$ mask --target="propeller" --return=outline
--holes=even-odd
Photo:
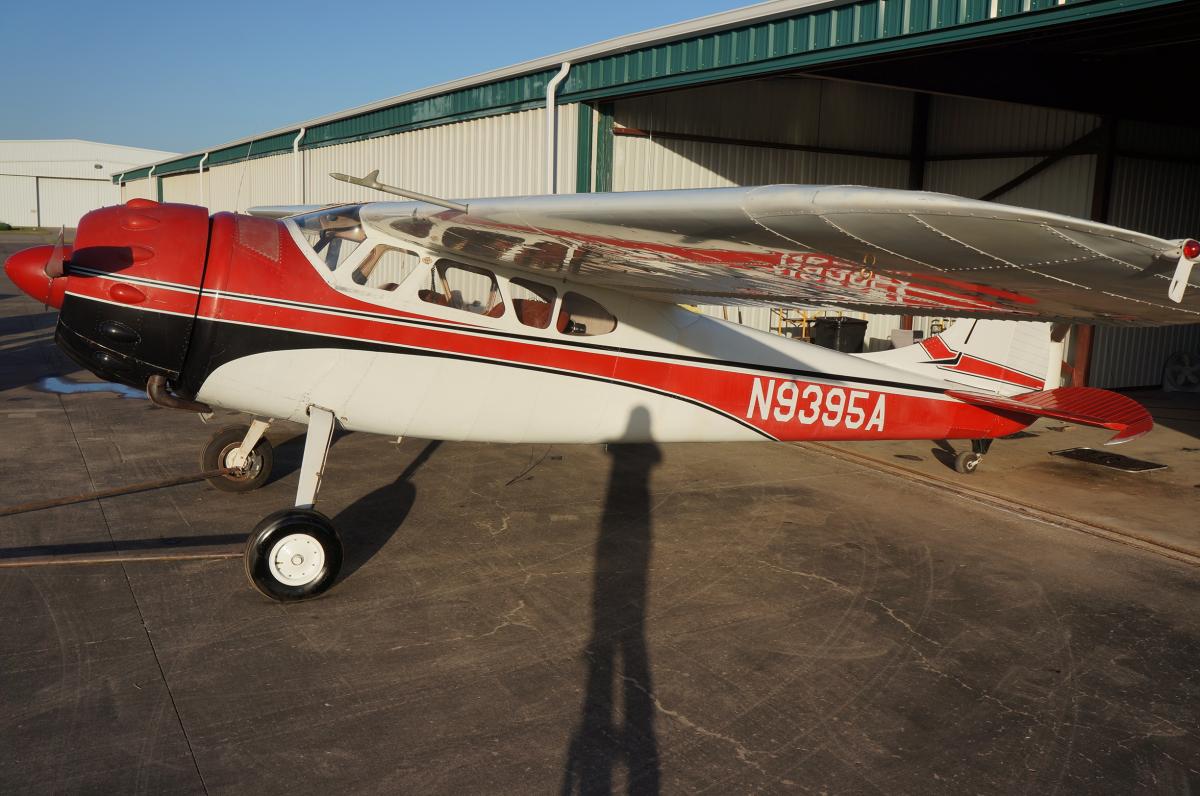
[[[64,249],[65,227],[60,227],[60,231],[54,248],[49,259],[46,261],[45,270],[46,276],[52,279],[63,276],[65,271],[63,249]]]

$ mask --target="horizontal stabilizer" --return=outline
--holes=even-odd
[[[1153,427],[1153,421],[1149,413],[1137,402],[1125,396],[1103,389],[1083,387],[1067,387],[1044,391],[1030,392],[1010,397],[1005,397],[962,391],[948,391],[948,395],[974,405],[1005,410],[1038,417],[1045,417],[1077,424],[1110,429],[1119,432],[1107,444],[1119,444],[1149,432]]]

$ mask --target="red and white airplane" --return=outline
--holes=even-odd
[[[330,519],[313,510],[334,426],[381,435],[494,442],[574,443],[660,441],[971,439],[958,469],[972,472],[991,441],[1044,417],[1111,429],[1119,443],[1151,430],[1148,412],[1127,397],[1089,387],[1044,390],[1050,327],[1012,321],[1154,325],[1200,322],[1200,292],[1186,291],[1200,248],[1195,240],[1170,241],[1079,219],[936,194],[856,187],[781,185],[751,188],[521,197],[450,202],[417,195],[418,201],[256,209],[242,215],[138,199],[92,212],[81,220],[73,246],[30,248],[11,257],[4,269],[24,292],[61,310],[55,339],[79,364],[105,379],[145,389],[160,405],[203,412],[219,407],[249,413],[252,423],[219,430],[202,455],[215,487],[232,491],[255,489],[268,479],[273,455],[264,434],[272,418],[308,424],[296,505],[264,518],[247,541],[245,560],[251,583],[273,600],[296,600],[321,594],[335,582],[343,553]],[[810,307],[973,318],[915,346],[872,354],[845,354],[729,323],[679,306],[692,303]],[[395,192],[370,176],[355,183]]]

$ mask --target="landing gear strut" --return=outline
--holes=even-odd
[[[201,469],[206,472],[223,469],[229,470],[224,474],[208,477],[206,481],[219,490],[230,492],[245,492],[254,490],[265,484],[271,473],[273,462],[273,447],[264,434],[270,422],[255,419],[250,426],[232,425],[218,430],[210,439],[201,456]]]
[[[328,410],[313,406],[309,410],[309,421],[295,506],[269,515],[257,525],[247,541],[244,556],[245,571],[249,580],[258,591],[275,601],[286,602],[312,598],[327,591],[337,578],[343,559],[343,548],[336,530],[329,519],[314,509],[334,429],[334,415]]]
[[[971,474],[975,472],[990,447],[992,439],[973,439],[972,444],[972,450],[968,452],[961,452],[956,455],[954,463],[954,468],[958,473]]]

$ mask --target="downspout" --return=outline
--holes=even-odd
[[[567,61],[562,63],[559,72],[548,82],[546,90],[546,102],[547,194],[557,194],[557,131],[556,92],[559,85],[567,76],[571,67],[571,62]]]
[[[156,164],[151,166],[147,176],[147,189],[151,196],[146,198],[151,198],[157,201],[161,198],[157,198],[157,192],[153,190],[154,186],[153,176],[156,168]]]
[[[204,175],[204,166],[209,156],[209,152],[205,152],[200,161],[198,174],[200,193],[200,205],[207,209],[206,194],[203,173]]]
[[[301,164],[299,156],[299,145],[306,132],[306,127],[301,127],[292,143],[293,159],[294,185],[294,197],[297,204],[302,204],[304,200],[304,196]]]

